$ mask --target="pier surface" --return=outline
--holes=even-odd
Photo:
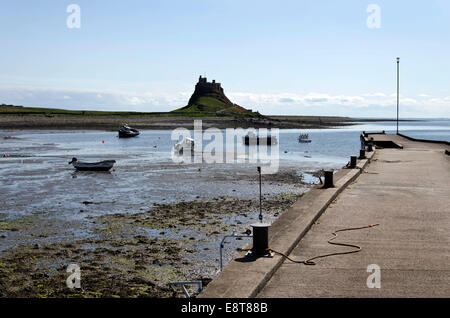
[[[450,146],[443,144],[413,141],[398,135],[375,134],[370,136],[377,140],[394,142],[403,148],[377,149],[370,158],[370,163],[363,159],[358,162],[359,169],[349,169],[341,176],[337,175],[336,188],[342,191],[334,194],[328,189],[314,189],[309,197],[302,198],[272,226],[270,248],[286,253],[295,260],[304,260],[318,255],[352,250],[352,248],[327,244],[333,232],[339,229],[379,224],[375,227],[355,231],[341,232],[334,241],[360,245],[363,249],[358,253],[328,257],[316,260],[316,265],[297,264],[278,256],[247,263],[231,262],[218,278],[209,285],[201,297],[424,297],[450,297],[450,157],[444,153]],[[380,270],[380,287],[368,288],[367,281],[373,282],[373,271],[367,272],[370,264],[376,264]],[[313,220],[313,226],[306,225],[305,218]],[[318,208],[318,200],[325,206],[322,212]],[[315,210],[317,218],[311,219],[311,210]],[[288,230],[298,231],[289,238]],[[351,176],[355,170],[361,171],[359,175]],[[330,196],[331,202],[325,201],[324,195]],[[294,241],[292,248],[286,247]]]

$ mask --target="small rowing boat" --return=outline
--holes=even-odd
[[[84,171],[109,171],[113,166],[116,161],[114,160],[109,160],[91,163],[83,162],[79,162],[75,157],[68,163],[73,165],[77,170]]]

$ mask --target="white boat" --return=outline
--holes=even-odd
[[[309,138],[309,134],[305,133],[307,134],[300,134],[298,138],[298,141],[302,143],[309,143],[312,141]]]
[[[177,154],[182,155],[186,149],[187,152],[188,151],[190,151],[191,154],[194,154],[194,145],[195,147],[194,139],[187,137],[186,137],[181,141],[179,142],[174,145],[174,152]]]

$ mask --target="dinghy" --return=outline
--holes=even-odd
[[[75,157],[68,163],[73,165],[77,170],[84,171],[109,171],[113,166],[116,161],[114,160],[109,160],[92,163],[83,162],[79,162]]]

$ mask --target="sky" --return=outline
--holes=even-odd
[[[73,109],[153,111],[169,111],[186,105],[200,74],[221,83],[227,96],[235,103],[265,114],[294,115],[308,115],[394,118],[396,114],[397,57],[400,57],[400,116],[406,118],[421,117],[450,118],[450,0],[409,1],[353,0],[285,0],[189,0],[140,1],[60,0],[0,0],[0,103],[28,106]],[[75,11],[67,9],[72,3],[79,7],[79,21]]]

